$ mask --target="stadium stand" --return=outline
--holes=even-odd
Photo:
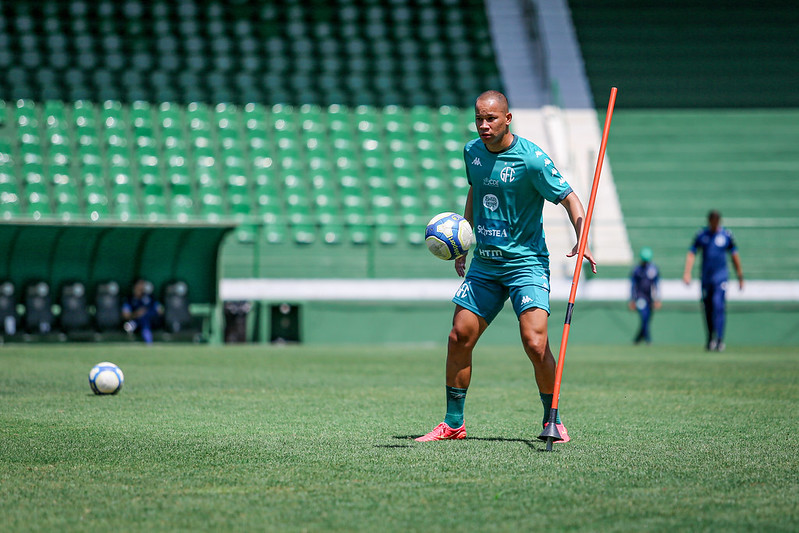
[[[246,223],[265,223],[268,241],[276,244],[288,239],[299,244],[369,241],[372,226],[380,243],[394,244],[403,239],[419,245],[423,222],[440,210],[461,208],[468,186],[463,174],[462,146],[470,136],[468,116],[458,107],[348,107],[334,104],[326,108],[309,104],[298,107],[280,104],[269,107],[258,104],[209,106],[196,102],[187,105],[107,102],[96,105],[81,99],[70,106],[50,101],[40,104],[25,99],[5,106],[6,142],[2,147],[4,193],[20,199],[3,210],[6,218],[27,215],[36,219],[57,217],[66,220],[158,220],[165,217],[180,220],[217,220],[228,217]]]
[[[449,0],[440,6],[424,0],[401,2],[357,0],[318,0],[205,2],[197,0],[166,1],[90,2],[83,0],[20,0],[0,5],[3,45],[0,49],[0,70],[5,71],[9,82],[0,95],[3,99],[119,101],[238,103],[250,102],[327,105],[334,103],[346,105],[469,106],[482,88],[500,86],[482,0]]]
[[[601,2],[586,0],[568,0],[595,102],[604,101],[608,87],[617,84],[624,88],[618,103],[619,108],[738,108],[763,107],[784,108],[799,107],[799,94],[794,89],[799,78],[799,41],[795,30],[799,22],[799,11],[792,0],[766,0],[754,3],[743,0],[716,1],[675,0],[668,2],[653,0],[616,0]]]
[[[451,278],[451,264],[419,259],[423,223],[436,212],[462,209],[467,185],[463,172],[462,145],[473,136],[471,106],[475,95],[487,88],[503,89],[483,1],[310,0],[201,2],[197,0],[153,1],[20,0],[0,3],[0,219],[9,223],[183,224],[238,224],[224,246],[221,269],[225,278]],[[788,0],[769,0],[759,3],[671,2],[620,0],[601,2],[569,1],[595,102],[604,102],[610,85],[621,87],[608,155],[633,248],[652,245],[665,277],[678,278],[685,247],[711,206],[721,209],[743,248],[747,276],[762,279],[799,278],[799,226],[795,212],[797,157],[788,140],[797,137],[796,106],[796,11]],[[626,277],[627,267],[610,267],[602,275]],[[674,111],[699,106],[716,111]],[[97,280],[85,279],[91,297]],[[549,9],[539,9],[544,25]]]
[[[790,145],[799,135],[796,83],[799,78],[799,50],[795,30],[799,15],[793,2],[776,0],[754,3],[739,1],[725,2],[723,8],[716,2],[669,2],[621,0],[599,3],[580,0],[569,2],[595,100],[600,102],[610,84],[621,87],[608,151],[626,225],[634,249],[652,245],[664,278],[680,278],[686,249],[711,208],[719,209],[738,240],[748,278],[772,280],[799,279],[799,181],[799,154]]]
[[[482,89],[501,87],[481,0],[450,0],[444,8],[422,0],[401,3],[354,0],[287,2],[101,2],[94,6],[82,1],[22,1],[0,6],[0,14],[8,47],[0,54],[0,63],[10,82],[0,89],[0,189],[3,218],[100,222],[234,220],[241,224],[225,255],[226,273],[254,273],[245,263],[253,264],[253,244],[278,246],[297,259],[286,264],[283,275],[306,259],[295,247],[322,247],[335,273],[344,274],[353,266],[329,245],[419,246],[424,221],[441,210],[462,210],[465,183],[461,150],[472,118],[462,111]],[[360,253],[354,275],[376,269],[367,263],[374,253]]]

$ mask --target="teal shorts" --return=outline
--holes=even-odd
[[[549,266],[537,265],[529,265],[499,268],[473,260],[463,282],[457,291],[452,301],[484,318],[490,324],[503,307],[506,300],[510,298],[517,317],[526,310],[532,308],[544,309],[549,315]]]

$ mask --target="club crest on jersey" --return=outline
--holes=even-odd
[[[511,166],[505,166],[500,172],[500,178],[503,183],[508,183],[512,182],[515,178],[515,169]]]

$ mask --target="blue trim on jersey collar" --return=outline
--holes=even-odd
[[[494,152],[488,149],[488,148],[484,143],[483,146],[485,147],[486,151],[492,154],[498,155],[506,152],[512,149],[517,143],[519,138],[516,134],[512,134],[513,136],[513,140],[511,144],[505,149],[499,152]]]

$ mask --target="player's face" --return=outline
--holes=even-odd
[[[505,148],[509,144],[510,132],[509,127],[512,116],[497,100],[491,99],[477,100],[475,107],[475,121],[478,133],[481,139],[489,150],[494,151],[498,151]]]

